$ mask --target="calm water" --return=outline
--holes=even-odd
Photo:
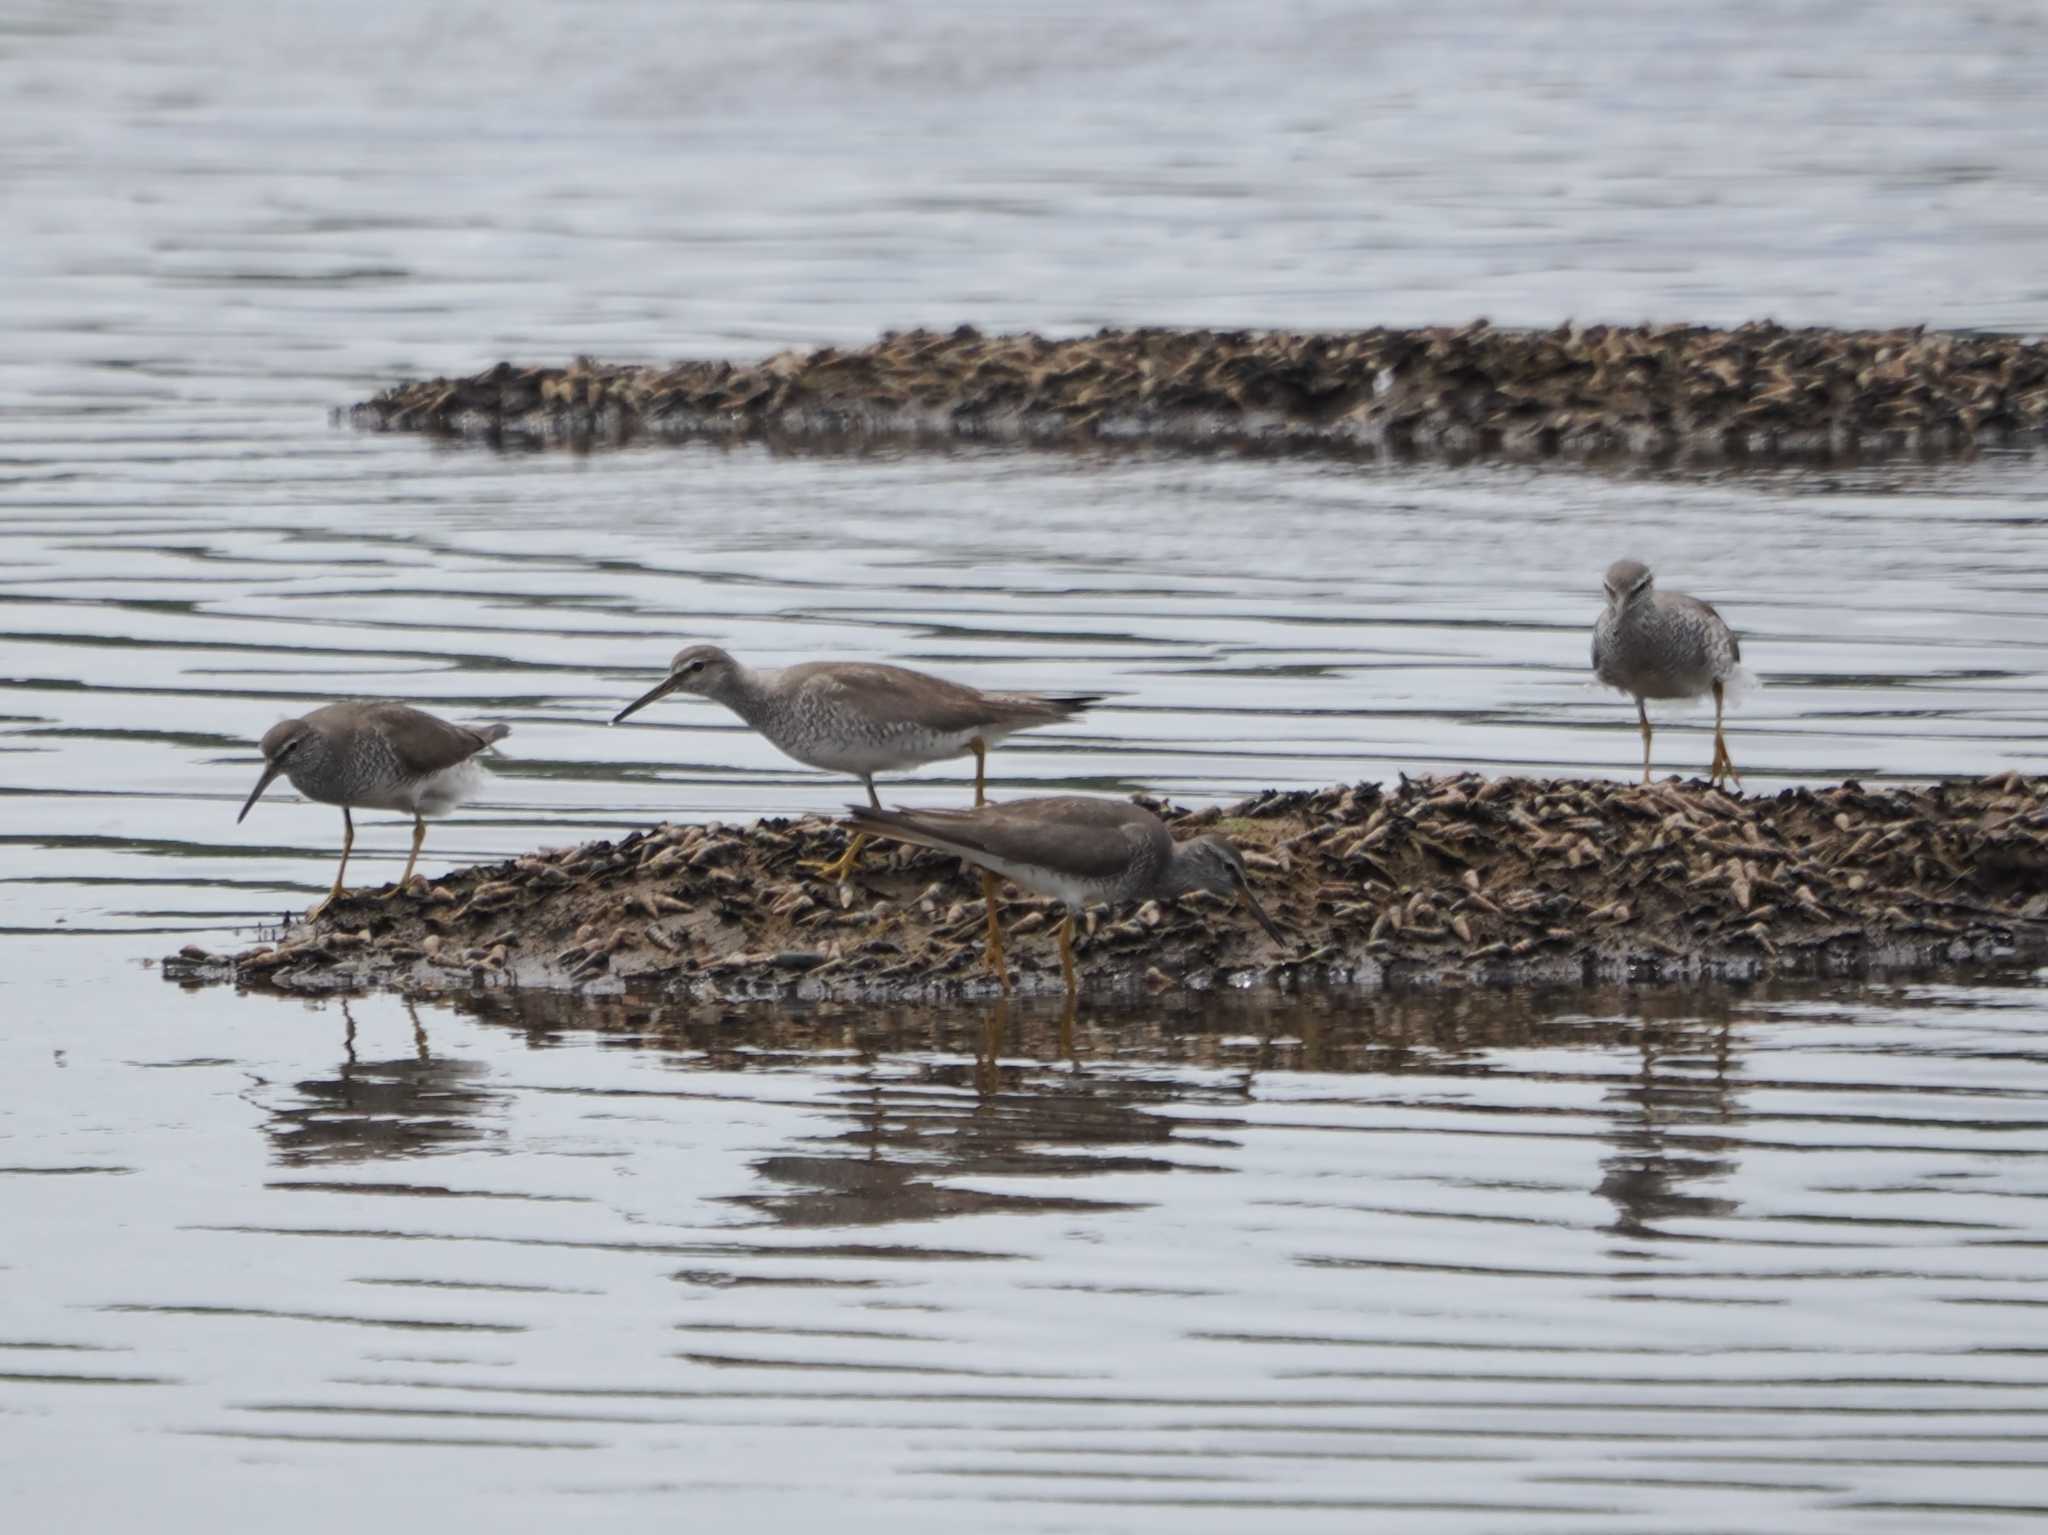
[[[280,1521],[314,1530],[433,1518],[907,1529],[1350,1528],[1635,1530],[2021,1528],[2048,1508],[2041,1324],[2048,1298],[2048,974],[1737,992],[1084,1005],[1080,1012],[669,1013],[518,998],[473,1010],[182,993],[142,963],[184,941],[225,944],[326,885],[339,817],[278,791],[237,827],[263,728],[322,699],[382,692],[514,726],[486,795],[429,837],[429,869],[648,823],[829,808],[847,793],[692,702],[603,728],[685,639],[770,662],[838,652],[909,660],[983,683],[1109,692],[1087,722],[1003,746],[996,790],[1143,788],[1193,801],[1404,771],[1626,772],[1637,748],[1628,706],[1583,679],[1601,568],[1625,550],[1723,606],[1769,686],[1737,715],[1731,745],[1752,784],[2040,768],[2048,749],[2048,466],[2034,458],[1719,479],[1107,455],[794,455],[703,449],[506,457],[334,430],[325,414],[404,373],[574,355],[747,354],[907,325],[1738,318],[2047,328],[2048,136],[2033,7],[1984,5],[1932,29],[1918,7],[1613,7],[1568,29],[1509,8],[1038,7],[1030,16],[858,4],[829,7],[14,7],[0,17],[0,207],[0,1133],[0,1505],[23,1527]],[[406,828],[367,816],[360,876],[395,876]],[[1703,769],[1705,716],[1673,714],[1659,763]],[[912,803],[962,797],[952,765],[896,787]]]

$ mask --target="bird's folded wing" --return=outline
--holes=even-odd
[[[916,724],[937,731],[969,730],[987,722],[985,702],[977,690],[905,669],[883,665],[827,663],[802,679],[801,691],[828,707],[849,707],[878,722]]]
[[[1674,594],[1666,596],[1667,603],[1693,612],[1707,620],[1710,626],[1719,630],[1727,639],[1732,648],[1735,659],[1740,660],[1740,641],[1715,607],[1706,601],[1684,594]]]
[[[433,773],[457,766],[491,743],[486,736],[401,703],[387,702],[371,705],[366,711],[367,722],[385,737],[408,772],[419,774]]]
[[[1131,861],[1133,825],[1124,819],[1102,821],[1083,812],[1070,816],[1024,816],[1003,813],[1011,807],[995,806],[974,811],[863,811],[851,818],[858,829],[973,859],[988,859],[1013,866],[1038,866],[1080,879],[1113,879],[1124,871]]]

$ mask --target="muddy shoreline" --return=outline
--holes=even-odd
[[[470,378],[405,381],[348,412],[357,426],[513,443],[617,443],[631,440],[962,441],[1149,444],[1391,455],[1725,460],[1965,455],[1983,446],[2034,446],[2048,437],[2048,343],[2000,335],[1786,328],[1764,320],[1732,329],[1677,325],[1509,330],[1480,321],[1464,326],[1320,333],[1109,330],[1078,338],[921,331],[890,333],[865,348],[789,351],[755,362],[687,361],[665,366],[580,360],[567,367],[500,364]]]
[[[1186,811],[1154,803],[1181,836],[1221,829],[1246,852],[1259,896],[1294,940],[1283,948],[1218,899],[1201,896],[1090,915],[1075,947],[1084,989],[1206,990],[1257,984],[1375,988],[1824,974],[1995,961],[2048,953],[2048,781],[2011,773],[1975,782],[1874,790],[1855,783],[1754,798],[1670,779],[1651,785],[1462,776],[1267,794],[1227,808]],[[836,854],[846,834],[828,819],[810,818],[738,826],[665,824],[629,836],[453,872],[421,892],[353,891],[314,922],[299,921],[232,955],[189,948],[162,961],[168,979],[305,993],[371,990],[434,994],[513,986],[729,1000],[782,997],[909,1000],[994,994],[995,978],[981,966],[983,915],[977,878],[936,852],[872,849],[850,880],[828,885],[799,865]],[[1014,986],[1024,995],[1060,989],[1051,904],[1018,899],[1003,904]]]

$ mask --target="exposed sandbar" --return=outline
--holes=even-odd
[[[1367,987],[1822,974],[2020,958],[2048,952],[2048,781],[2012,774],[1970,783],[1870,788],[1854,783],[1750,799],[1694,784],[1457,778],[1270,793],[1230,808],[1165,812],[1179,835],[1220,828],[1246,850],[1260,898],[1296,939],[1278,947],[1243,914],[1208,896],[1091,914],[1076,947],[1084,988],[1206,989],[1247,984]],[[232,955],[189,949],[164,961],[168,977],[306,992],[369,989],[436,992],[518,985],[718,998],[779,996],[901,999],[988,994],[995,983],[981,963],[984,912],[976,878],[936,852],[873,848],[851,881],[825,885],[798,865],[839,851],[844,831],[816,818],[738,826],[675,825],[449,874],[426,893],[353,892],[322,915]],[[1060,987],[1049,903],[1004,903],[1015,984],[1028,993]]]
[[[471,378],[406,381],[352,409],[363,427],[512,441],[947,439],[1058,443],[1121,442],[1406,454],[1720,459],[1964,454],[1986,445],[2036,444],[2048,431],[2048,343],[2003,335],[1786,328],[1764,320],[1728,330],[1686,325],[1507,330],[1481,321],[1466,326],[1323,333],[1109,330],[1079,338],[917,331],[890,333],[866,348],[787,351],[756,362],[687,361],[665,366],[578,361],[565,368],[502,363]]]

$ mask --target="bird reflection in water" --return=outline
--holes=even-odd
[[[1702,1132],[1700,1126],[1729,1123],[1738,1113],[1729,1079],[1732,1023],[1726,1002],[1710,998],[1689,999],[1687,1013],[1667,1020],[1648,1015],[1638,1020],[1638,1070],[1606,1094],[1615,1111],[1610,1134],[1616,1150],[1602,1160],[1604,1174],[1596,1192],[1616,1206],[1612,1233],[1637,1240],[1671,1236],[1659,1223],[1729,1217],[1738,1210],[1736,1200],[1681,1190],[1680,1185],[1724,1178],[1734,1171],[1733,1139]]]
[[[1695,1187],[1733,1172],[1735,1142],[1705,1129],[1740,1117],[1731,1008],[1808,993],[1802,983],[1773,982],[1736,991],[1705,987],[1661,997],[1623,986],[1356,994],[1215,993],[1190,1003],[1121,995],[1089,999],[1082,1013],[1051,998],[969,1004],[823,1002],[792,1006],[654,997],[606,999],[499,990],[449,1003],[546,1049],[565,1031],[602,1030],[614,1048],[655,1051],[678,1072],[813,1072],[826,1060],[838,1083],[814,1135],[752,1161],[753,1186],[730,1197],[775,1223],[803,1227],[876,1225],[983,1211],[1125,1208],[1086,1198],[1089,1178],[1124,1171],[1185,1171],[1190,1135],[1231,1138],[1236,1106],[1257,1097],[1268,1073],[1419,1078],[1431,1102],[1443,1079],[1519,1073],[1519,1052],[1563,1050],[1635,1060],[1635,1070],[1612,1080],[1598,1193],[1616,1206],[1615,1235],[1638,1240],[1660,1236],[1659,1223],[1728,1215],[1735,1204]],[[457,1077],[420,1092],[414,1107],[458,1105],[476,1090]],[[395,1062],[363,1070],[396,1091]],[[1215,1109],[1209,1117],[1159,1111],[1193,1104]]]
[[[274,1111],[266,1128],[278,1161],[289,1166],[420,1156],[475,1142],[487,1133],[478,1121],[496,1098],[478,1085],[486,1070],[481,1063],[435,1056],[417,1007],[407,998],[403,1005],[412,1025],[412,1053],[385,1059],[363,1060],[358,1053],[358,1028],[347,1000],[338,1003],[344,1020],[343,1057],[335,1076],[304,1079],[296,1084],[298,1101]]]
[[[1009,997],[1005,996],[995,1001],[982,1022],[975,1063],[975,1089],[982,1099],[995,1098],[1002,1090],[1001,1061],[1011,1034]],[[1055,1057],[1067,1062],[1071,1070],[1078,1073],[1082,1069],[1075,1042],[1078,995],[1070,993],[1065,996],[1052,1049]]]
[[[998,1000],[971,1018],[946,1017],[944,1032],[957,1038],[964,1023],[970,1047],[909,1057],[881,1049],[863,1056],[861,1078],[841,1094],[839,1133],[820,1138],[817,1152],[773,1154],[752,1164],[773,1191],[740,1196],[738,1201],[788,1226],[869,1225],[991,1211],[1106,1211],[1129,1205],[1066,1192],[1060,1195],[1008,1193],[967,1186],[976,1179],[1065,1177],[1135,1169],[1168,1169],[1173,1164],[1131,1149],[1161,1146],[1173,1136],[1173,1123],[1145,1111],[1143,1082],[1094,1076],[1079,1068],[1074,1001],[1068,998],[1055,1015],[1037,1006]]]

